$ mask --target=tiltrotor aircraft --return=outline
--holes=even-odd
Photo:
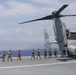
[[[55,40],[58,42],[56,42],[58,45],[60,49],[62,56],[63,54],[63,50],[68,50],[70,53],[70,55],[76,55],[76,47],[74,46],[69,46],[67,41],[68,39],[72,40],[76,40],[76,32],[71,32],[66,28],[65,23],[62,22],[60,18],[61,17],[75,16],[76,16],[76,15],[65,15],[59,14],[69,5],[63,5],[58,11],[54,11],[53,10],[52,15],[49,15],[42,18],[37,19],[24,22],[18,23],[21,24],[27,23],[31,22],[43,20],[53,20],[54,24],[53,25],[55,36]],[[44,33],[46,41],[45,39],[45,47],[51,47],[49,46],[53,43],[49,41],[49,37],[47,32],[45,29]]]

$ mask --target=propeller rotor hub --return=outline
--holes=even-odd
[[[56,12],[58,11],[53,11],[52,14],[52,18],[55,18],[56,16]]]
[[[58,18],[59,16],[59,14],[57,14],[57,11],[53,11],[52,14],[52,18]]]

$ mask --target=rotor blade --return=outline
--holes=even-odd
[[[43,20],[48,20],[52,19],[52,15],[51,15],[38,19],[28,21],[19,23],[20,24],[28,23],[31,22]]]
[[[76,15],[59,15],[59,17],[65,17],[76,16]]]
[[[56,13],[56,15],[58,15],[69,5],[63,5]]]

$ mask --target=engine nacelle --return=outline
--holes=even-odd
[[[66,29],[66,34],[68,39],[71,35],[70,30],[68,29]]]
[[[69,51],[71,55],[76,56],[76,46],[70,45],[68,48]]]

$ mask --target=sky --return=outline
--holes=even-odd
[[[76,14],[76,0],[0,0],[0,50],[4,50],[13,49],[11,50],[20,49],[31,49],[44,48],[44,29],[48,29],[47,30],[50,36],[50,41],[54,41],[55,39],[54,33],[53,30],[53,22],[51,20],[45,21],[41,21],[30,23],[19,25],[18,23],[25,21],[26,21],[39,18],[49,15],[51,15],[52,12],[59,9],[62,5],[66,4],[70,5],[60,14]],[[66,25],[69,30],[70,28],[70,31],[76,31],[76,17],[65,17],[60,19],[64,22],[65,22]]]

